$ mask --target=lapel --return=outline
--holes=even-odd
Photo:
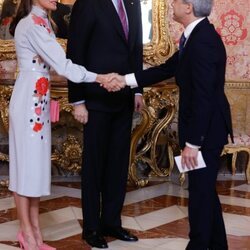
[[[205,18],[205,19],[201,21],[201,22],[197,24],[191,33],[189,38],[186,43],[181,57],[181,61],[179,62],[182,62],[185,57],[190,46],[195,38],[197,33],[204,30],[204,26],[210,25],[210,24],[207,18]]]
[[[130,48],[132,48],[135,42],[137,26],[138,25],[137,22],[138,15],[137,11],[138,7],[135,5],[138,4],[136,0],[124,0],[124,4],[125,6],[128,19],[129,27],[129,34],[128,41]],[[138,0],[139,4],[141,3]]]

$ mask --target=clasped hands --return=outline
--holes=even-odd
[[[108,74],[98,74],[96,80],[99,84],[100,82],[100,86],[104,87],[107,91],[112,92],[118,91],[125,87],[126,85],[125,76],[120,75],[116,73],[110,73]]]

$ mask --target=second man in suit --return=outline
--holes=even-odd
[[[125,86],[125,84],[132,86],[147,86],[164,80],[174,76],[179,87],[179,143],[182,150],[182,164],[190,168],[196,168],[198,151],[200,149],[207,167],[188,172],[189,186],[189,203],[188,208],[190,228],[189,236],[190,240],[187,246],[186,250],[228,250],[227,241],[221,206],[216,189],[216,180],[220,163],[220,155],[225,144],[227,144],[228,135],[230,134],[232,139],[232,130],[230,108],[226,97],[224,91],[226,60],[226,52],[221,38],[207,18],[210,14],[212,8],[213,0],[173,0],[172,4],[174,12],[173,19],[183,25],[185,29],[180,41],[180,46],[178,51],[164,63],[158,66],[123,77],[118,75],[115,85]],[[113,83],[103,83],[104,87],[111,88]]]

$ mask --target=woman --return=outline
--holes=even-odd
[[[39,206],[40,196],[50,195],[51,167],[51,141],[50,104],[49,72],[50,66],[60,75],[62,75],[75,82],[98,82],[106,77],[87,71],[84,67],[74,64],[66,58],[64,51],[56,41],[48,16],[48,11],[56,10],[56,0],[21,0],[16,16],[13,21],[10,30],[14,36],[18,63],[19,67],[19,73],[15,84],[10,103],[9,112],[10,125],[9,129],[10,179],[9,189],[13,192],[18,214],[20,221],[20,230],[18,234],[18,239],[22,248],[26,250],[45,250],[54,249],[43,242],[41,231],[39,224]]]

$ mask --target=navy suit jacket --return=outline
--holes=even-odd
[[[176,82],[179,87],[179,140],[181,148],[184,148],[186,142],[209,149],[221,147],[227,143],[228,134],[232,135],[232,131],[230,107],[224,92],[226,57],[226,52],[222,41],[212,24],[211,25],[206,17],[195,27],[187,41],[181,56],[178,51],[164,63],[160,65],[144,71],[137,72],[135,76],[139,86],[147,86],[175,76]]]
[[[129,37],[127,41],[117,12],[111,0],[77,0],[73,7],[69,31],[69,36],[67,48],[67,55],[73,62],[84,66],[90,71],[102,74],[114,72],[124,74],[142,70],[143,55],[141,15],[140,0],[124,0],[129,26]],[[69,90],[69,102],[74,102],[86,100],[86,105],[88,109],[103,111],[107,112],[118,111],[127,106],[133,107],[134,94],[129,87],[127,87],[117,92],[109,92],[103,88],[97,83],[91,83],[77,84],[69,82],[68,86]],[[142,92],[142,89],[137,89],[137,92]]]

